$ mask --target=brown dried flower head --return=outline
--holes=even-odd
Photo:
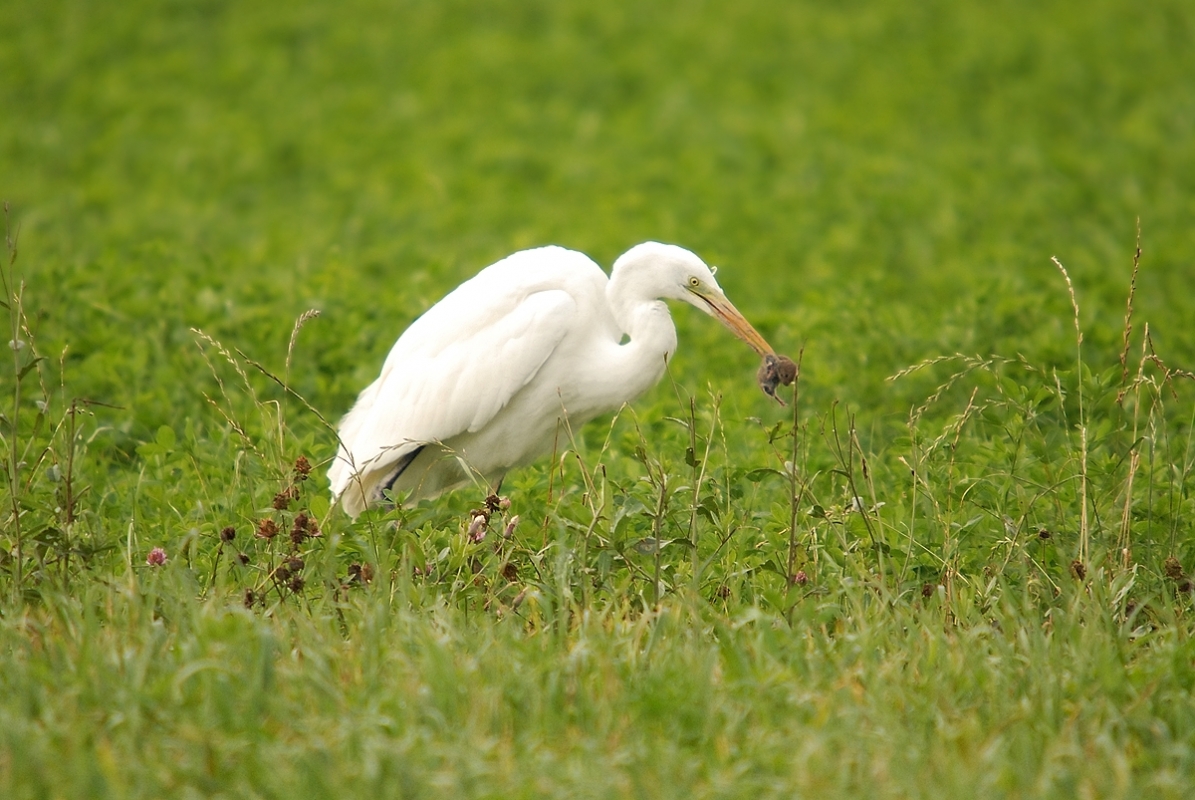
[[[296,460],[294,466],[294,473],[296,481],[303,481],[307,479],[313,467],[305,456],[300,455]]]
[[[1180,561],[1175,556],[1168,556],[1164,562],[1164,573],[1165,577],[1172,581],[1176,582],[1182,580],[1185,574]]]
[[[293,484],[278,492],[274,497],[273,504],[275,509],[280,510],[287,510],[292,502],[300,497],[301,491],[298,485]]]
[[[292,543],[299,544],[305,539],[309,537],[318,537],[320,533],[317,523],[304,512],[299,512],[295,517],[290,536]]]

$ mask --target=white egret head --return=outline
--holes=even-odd
[[[774,352],[772,348],[727,298],[715,279],[713,270],[692,252],[678,246],[653,242],[645,242],[630,249],[615,262],[612,272],[612,279],[620,273],[637,273],[639,288],[643,295],[686,302],[718,320],[760,355]]]

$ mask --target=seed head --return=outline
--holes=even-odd
[[[231,542],[235,537],[236,533],[235,528],[231,526],[226,526],[220,532],[220,540],[223,542]]]
[[[1164,563],[1164,573],[1165,577],[1172,581],[1180,581],[1184,576],[1184,571],[1180,561],[1175,556],[1169,556]]]
[[[373,569],[371,564],[362,564],[358,562],[352,562],[348,568],[348,582],[368,583],[372,581],[373,575]]]
[[[266,518],[259,521],[257,531],[255,535],[257,538],[261,538],[269,540],[273,538],[280,532],[276,522],[270,518]]]
[[[308,516],[306,512],[299,512],[295,517],[290,536],[293,543],[298,544],[302,542],[304,538],[311,538],[318,537],[322,534],[315,519]]]
[[[294,466],[294,473],[296,481],[303,481],[307,479],[312,469],[311,464],[305,456],[300,455],[296,460]]]

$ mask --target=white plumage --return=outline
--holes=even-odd
[[[495,486],[509,469],[527,464],[551,449],[562,417],[576,427],[639,396],[657,382],[676,347],[675,330],[664,299],[685,301],[716,317],[762,355],[772,349],[726,298],[706,265],[693,253],[676,246],[649,242],[635,246],[615,262],[610,278],[586,255],[557,246],[520,251],[484,269],[433,306],[401,335],[386,359],[380,377],[362,392],[339,426],[340,449],[328,473],[333,495],[353,517],[389,492],[427,498],[469,482],[472,474]]]

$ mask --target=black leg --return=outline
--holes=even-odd
[[[414,450],[402,456],[396,464],[394,473],[389,477],[379,490],[378,495],[379,500],[384,499],[387,492],[391,490],[398,479],[423,450],[426,445],[421,445]],[[393,508],[394,504],[390,503],[388,507]]]

